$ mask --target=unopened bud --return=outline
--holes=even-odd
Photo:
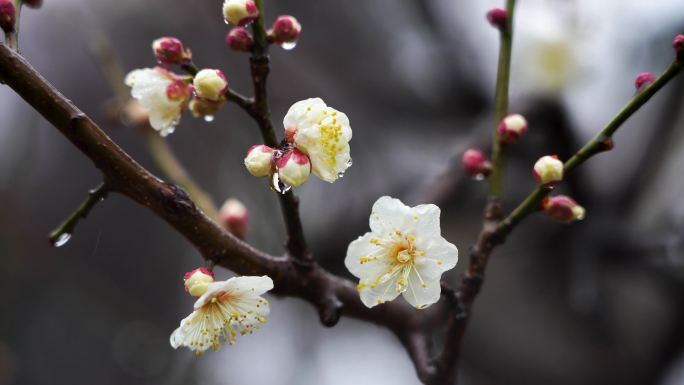
[[[159,64],[166,66],[179,65],[189,62],[192,57],[190,50],[185,50],[183,44],[179,39],[172,37],[163,37],[153,41],[152,45],[155,57]]]
[[[500,143],[504,145],[516,143],[528,130],[528,125],[526,120],[521,114],[512,114],[503,118],[498,127],[498,131]]]
[[[42,6],[43,2],[42,0],[23,0],[22,3],[32,8],[39,8]]]
[[[562,160],[561,162],[555,154],[550,156],[543,156],[534,165],[533,173],[535,178],[540,185],[547,187],[552,187],[559,183],[563,178],[564,166]]]
[[[499,8],[494,8],[487,12],[486,17],[490,24],[494,27],[502,31],[506,30],[508,22],[508,16],[507,12],[503,9]]]
[[[543,200],[542,205],[542,211],[551,218],[556,221],[562,223],[570,223],[575,221],[584,219],[585,215],[585,209],[579,205],[570,197],[562,195],[557,195],[559,196],[548,197]]]
[[[638,92],[642,92],[641,91],[651,85],[656,79],[650,72],[644,72],[639,74],[638,74],[635,80],[635,87],[637,91]]]
[[[278,159],[276,165],[280,181],[292,187],[298,187],[307,181],[311,172],[311,164],[307,155],[296,149],[292,149],[287,152]]]
[[[271,42],[281,45],[287,43],[294,43],[298,38],[301,32],[301,25],[294,16],[285,15],[283,16],[279,16],[273,24],[271,29],[268,32],[268,37]]]
[[[198,297],[202,296],[206,292],[207,288],[210,283],[214,282],[214,274],[206,269],[204,268],[200,268],[187,272],[184,276],[184,281],[185,289],[191,296]]]
[[[679,63],[684,63],[684,35],[679,34],[675,37],[672,44],[674,50],[675,50],[677,61],[681,62]]]
[[[217,101],[224,96],[228,89],[228,83],[226,78],[220,70],[210,69],[203,69],[195,75],[193,82],[196,94],[201,98],[213,101]]]
[[[253,22],[259,15],[259,11],[254,1],[252,0],[226,0],[223,5],[223,12],[225,21],[235,26],[246,26]]]
[[[239,239],[245,239],[249,224],[249,215],[247,209],[238,199],[231,198],[226,200],[220,209],[219,213],[219,217],[221,224]]]
[[[209,100],[196,96],[190,101],[189,108],[191,112],[194,117],[202,117],[209,118],[213,117],[223,104],[223,103],[216,101]]]
[[[228,34],[226,38],[226,42],[230,48],[236,51],[245,52],[251,52],[253,45],[253,39],[251,35],[245,28],[241,27],[236,27],[231,30]]]
[[[5,33],[9,33],[14,31],[16,19],[16,8],[14,4],[11,0],[0,0],[0,27]]]
[[[469,149],[464,152],[462,160],[465,172],[469,177],[474,177],[480,179],[485,177],[490,174],[492,165],[485,155],[479,150],[474,149]]]
[[[245,166],[251,175],[258,177],[270,176],[273,164],[273,149],[265,145],[256,145],[251,147],[248,151],[244,161]]]

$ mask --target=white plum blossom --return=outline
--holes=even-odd
[[[384,196],[377,200],[373,206],[369,223],[372,230],[349,244],[345,261],[345,265],[353,275],[360,279],[358,290],[362,301],[368,308],[396,298],[401,294],[414,307],[422,309],[438,301],[441,293],[440,279],[442,274],[456,266],[458,258],[458,248],[440,236],[440,209],[434,204],[425,204],[412,207],[404,205],[400,200]]]
[[[297,149],[307,155],[310,159],[314,175],[329,183],[335,182],[346,170],[351,164],[350,148],[349,143],[352,137],[352,132],[348,118],[345,114],[328,106],[319,98],[313,98],[300,101],[291,106],[283,121],[287,137]]]
[[[273,288],[273,281],[267,276],[243,276],[221,281],[210,283],[204,293],[194,304],[194,311],[187,317],[181,321],[180,326],[170,335],[170,343],[173,348],[184,346],[194,351],[199,355],[208,349],[219,350],[222,340],[231,344],[235,344],[238,333],[242,335],[250,334],[262,324],[266,322],[265,316],[269,315],[269,303],[260,296]]]
[[[125,85],[132,87],[131,94],[145,109],[149,110],[149,121],[151,126],[159,132],[161,136],[166,136],[174,131],[180,119],[182,112],[189,100],[190,90],[180,77],[160,67],[133,70],[125,77]]]

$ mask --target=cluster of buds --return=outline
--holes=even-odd
[[[155,57],[159,64],[168,67],[175,65],[181,65],[189,63],[191,61],[192,57],[191,51],[185,49],[182,42],[178,39],[174,37],[163,37],[153,41],[152,47],[154,52]]]
[[[548,197],[544,199],[541,206],[541,210],[550,218],[558,222],[568,224],[585,218],[585,209],[571,198],[564,195],[557,195],[559,196]]]
[[[238,200],[234,198],[231,198],[226,200],[220,209],[219,216],[220,223],[235,236],[240,239],[245,239],[249,226],[249,214],[247,208]]]
[[[548,187],[554,187],[563,180],[564,166],[562,161],[560,161],[556,155],[548,155],[540,158],[535,164],[533,170],[533,174],[536,180],[541,186]]]
[[[528,125],[526,120],[521,114],[511,114],[502,119],[497,129],[499,140],[502,145],[507,145],[516,143],[528,130]]]
[[[0,0],[0,27],[5,33],[9,33],[14,31],[16,20],[16,8],[12,0]]]
[[[258,8],[253,0],[225,0],[223,6],[223,15],[226,22],[235,27],[230,31],[226,37],[226,43],[233,50],[241,52],[250,52],[254,44],[254,40],[252,36],[244,27],[248,26],[260,16]],[[267,39],[269,43],[277,44],[285,49],[291,49],[295,47],[298,38],[301,32],[301,25],[294,16],[285,15],[281,15],[274,22],[271,28],[267,32]]]
[[[483,152],[477,149],[469,149],[464,152],[462,160],[464,170],[467,176],[472,177],[480,181],[490,174],[492,165]]]
[[[294,16],[285,15],[279,16],[273,24],[271,29],[267,33],[268,41],[279,45],[285,49],[291,49],[295,47],[298,38],[301,32],[301,25]]]
[[[214,273],[204,268],[198,268],[187,273],[183,276],[185,289],[191,296],[196,297],[200,297],[206,292],[208,285],[214,282]]]
[[[276,150],[265,145],[256,145],[251,147],[248,151],[244,161],[245,166],[252,175],[258,177],[270,177],[272,181],[275,174],[278,177],[276,181],[291,187],[296,187],[300,186],[307,181],[311,173],[312,167],[309,157],[296,148],[287,145],[281,150]],[[273,185],[274,189],[284,192],[283,189]]]

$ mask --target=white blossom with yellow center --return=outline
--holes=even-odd
[[[151,126],[163,136],[173,133],[180,120],[181,114],[189,99],[189,89],[179,77],[164,69],[158,67],[132,70],[125,78],[125,85],[132,87],[131,94],[145,109],[149,110],[149,121]]]
[[[180,326],[170,335],[170,343],[173,348],[184,346],[189,348],[200,355],[208,349],[219,350],[222,341],[227,341],[231,345],[235,343],[238,334],[244,335],[250,334],[262,324],[266,322],[265,316],[269,315],[269,303],[260,296],[273,288],[273,281],[267,276],[245,276],[232,278],[226,281],[213,282],[209,284],[206,291],[194,304],[194,311],[187,317],[181,321]]]
[[[374,203],[370,219],[371,231],[352,242],[348,247],[345,264],[351,273],[360,279],[358,289],[362,301],[368,308],[396,298],[401,294],[412,306],[422,309],[438,301],[441,293],[440,279],[442,274],[456,265],[458,258],[458,248],[441,237],[440,222],[440,209],[431,203],[412,207],[406,206],[399,200],[384,195]]]
[[[343,113],[327,106],[321,98],[312,98],[297,102],[289,110],[284,119],[284,126],[288,137],[292,141],[294,146],[309,157],[314,175],[327,182],[332,183],[342,176],[351,163],[350,149],[349,142],[353,136],[348,117]]]

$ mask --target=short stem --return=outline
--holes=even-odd
[[[500,29],[501,41],[499,56],[495,100],[495,126],[493,135],[492,150],[492,171],[489,177],[489,193],[491,197],[495,197],[501,199],[503,196],[503,180],[505,164],[505,155],[504,150],[500,143],[497,128],[502,119],[508,114],[508,101],[513,33],[513,20],[515,0],[507,0],[506,6],[506,10],[508,17],[505,27]]]
[[[85,219],[95,205],[99,202],[105,199],[108,193],[108,189],[105,183],[102,183],[94,189],[89,191],[89,195],[85,201],[58,227],[50,233],[49,240],[53,245],[57,245],[65,237],[70,237],[79,221]]]
[[[193,62],[189,62],[181,65],[181,69],[185,71],[189,74],[193,76],[193,77],[196,76],[199,71],[199,69]]]

